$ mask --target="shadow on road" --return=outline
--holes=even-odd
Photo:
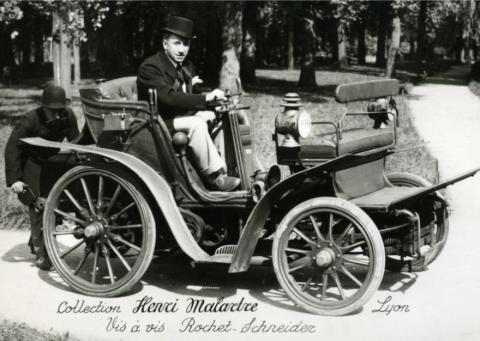
[[[30,249],[27,244],[28,243],[22,243],[17,245],[16,245],[9,250],[4,254],[2,255],[1,260],[5,262],[13,263],[24,262],[32,263],[33,264],[35,260],[35,255],[31,254]]]
[[[160,259],[154,259],[147,272],[143,277],[141,282],[137,283],[125,296],[133,295],[142,291],[146,285],[163,289],[176,294],[190,297],[194,296],[205,297],[230,297],[236,295],[239,290],[247,290],[249,295],[266,304],[280,308],[298,312],[305,312],[292,302],[280,287],[272,268],[268,266],[255,266],[250,268],[248,272],[232,274],[228,273],[228,265],[220,264],[200,264],[192,267],[186,259],[175,262],[159,263]],[[386,271],[378,292],[405,292],[415,284],[418,275],[413,273],[396,273]],[[35,258],[31,253],[26,243],[16,245],[2,255],[1,260],[5,262],[33,262]],[[38,275],[41,280],[61,290],[69,292],[75,292],[60,276],[55,269],[49,272],[38,270]],[[353,288],[353,284],[345,284],[344,289]],[[361,310],[354,313],[359,314]]]

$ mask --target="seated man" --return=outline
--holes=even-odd
[[[139,100],[148,100],[148,89],[153,87],[157,89],[159,111],[168,126],[177,131],[185,131],[189,138],[189,145],[192,149],[196,164],[207,185],[212,189],[227,191],[233,190],[240,185],[240,179],[225,175],[226,166],[224,161],[220,156],[208,132],[207,120],[215,118],[213,112],[199,111],[205,108],[206,102],[212,101],[216,99],[224,99],[225,95],[223,91],[216,89],[205,95],[192,93],[192,85],[203,82],[195,74],[193,65],[185,60],[188,54],[192,37],[193,22],[189,19],[178,17],[170,17],[164,30],[163,43],[163,50],[146,59],[139,68],[137,82]]]

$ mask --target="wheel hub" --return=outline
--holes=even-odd
[[[319,251],[314,258],[316,265],[320,267],[327,267],[332,264],[335,260],[335,255],[332,249],[328,248],[324,248],[320,250]]]
[[[103,224],[99,221],[94,221],[85,228],[85,232],[84,233],[86,238],[96,238],[101,236],[104,232],[104,228]]]

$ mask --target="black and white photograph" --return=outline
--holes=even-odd
[[[0,341],[237,340],[350,340],[435,341],[480,339],[480,174],[480,0],[386,0],[262,1],[0,0]]]

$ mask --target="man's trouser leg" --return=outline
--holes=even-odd
[[[189,136],[189,145],[192,149],[196,164],[202,175],[206,176],[210,174],[226,168],[225,162],[223,160],[220,156],[208,132],[208,127],[205,119],[199,116],[184,116],[173,119],[173,128],[177,131],[183,131]]]
[[[41,257],[47,257],[47,254],[43,238],[43,233],[42,224],[43,212],[37,212],[33,204],[29,206],[29,213],[31,228],[31,236],[30,238],[31,244],[36,255],[37,259]]]

